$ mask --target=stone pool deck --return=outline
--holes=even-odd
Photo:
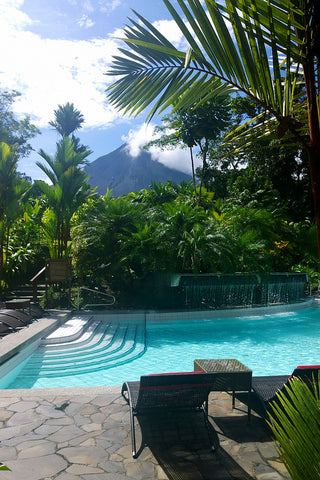
[[[172,445],[167,451],[145,447],[137,459],[132,459],[129,414],[129,408],[120,393],[120,386],[112,387],[94,387],[62,389],[1,390],[0,405],[0,460],[12,470],[0,472],[0,480],[252,480],[289,480],[290,476],[279,459],[267,428],[260,417],[253,415],[249,425],[244,405],[237,401],[236,408],[232,411],[230,395],[214,392],[210,395],[209,414],[220,443],[214,454],[207,448],[194,452],[191,445]]]

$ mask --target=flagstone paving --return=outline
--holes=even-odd
[[[129,414],[128,406],[120,394],[120,387],[78,388],[63,389],[1,390],[0,405],[0,461],[6,464],[12,471],[0,471],[0,480],[186,480],[286,480],[290,478],[284,466],[279,460],[269,433],[263,421],[254,415],[249,425],[244,406],[238,401],[235,410],[231,410],[231,400],[228,394],[213,392],[210,397],[209,413],[219,438],[219,445],[214,454],[209,450],[200,454],[189,451],[178,446],[170,452],[171,460],[164,462],[159,454],[155,454],[149,447],[145,447],[137,459],[132,459]],[[169,452],[163,452],[167,460]]]

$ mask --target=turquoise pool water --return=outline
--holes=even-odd
[[[99,367],[100,360],[96,363],[98,370],[76,375],[77,364],[74,373],[65,376],[61,375],[53,376],[30,376],[28,369],[31,360],[26,360],[21,371],[16,378],[11,377],[10,383],[1,388],[40,388],[115,385],[121,385],[123,381],[139,379],[140,375],[160,372],[193,371],[193,360],[197,358],[236,358],[253,370],[254,375],[290,374],[297,365],[320,364],[320,310],[307,308],[294,312],[202,320],[147,322],[146,329],[146,348],[140,357],[116,367],[104,368]]]

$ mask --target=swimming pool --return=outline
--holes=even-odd
[[[240,316],[181,320],[177,321],[161,320],[121,322],[121,329],[132,329],[138,324],[138,330],[133,336],[137,341],[135,346],[120,339],[117,344],[109,330],[109,338],[101,331],[108,325],[115,330],[115,322],[108,322],[108,316],[104,320],[104,326],[94,332],[97,336],[95,344],[86,345],[86,351],[82,352],[83,342],[79,341],[74,354],[63,346],[46,353],[43,349],[39,349],[23,362],[0,383],[1,388],[38,388],[118,385],[125,381],[139,379],[140,375],[151,373],[193,370],[193,361],[197,358],[236,358],[254,371],[252,375],[290,374],[298,364],[320,364],[320,309],[304,308],[300,310],[277,313],[269,313]],[[115,364],[109,361],[102,346],[111,342],[112,358],[118,359]],[[120,353],[123,347],[132,353],[126,358]],[[67,373],[66,362],[68,357],[71,363],[70,369]],[[83,362],[86,358],[90,358],[88,368]],[[98,353],[96,358],[91,358],[94,350]],[[37,366],[36,371],[31,369],[32,364]],[[67,357],[60,358],[63,352]]]

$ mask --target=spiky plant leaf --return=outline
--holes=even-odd
[[[280,457],[287,468],[293,480],[315,480],[320,479],[320,395],[318,379],[313,383],[311,388],[301,379],[295,377],[290,380],[288,385],[284,387],[284,390],[279,392],[277,400],[272,403],[272,412],[269,423],[274,435],[277,449]]]

